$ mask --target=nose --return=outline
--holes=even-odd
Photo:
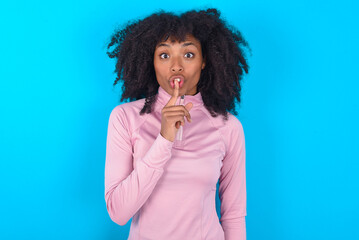
[[[173,60],[171,68],[171,72],[182,72],[183,70],[183,66],[180,59],[176,58],[173,58]]]

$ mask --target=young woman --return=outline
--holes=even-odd
[[[108,53],[110,58],[117,58],[116,69],[117,77],[114,84],[123,81],[121,101],[125,99],[132,100],[115,107],[109,117],[106,153],[105,176],[105,197],[108,213],[112,220],[120,225],[124,225],[132,218],[129,239],[136,240],[210,240],[241,240],[246,239],[246,183],[245,160],[245,140],[242,124],[235,116],[235,98],[240,102],[240,81],[244,72],[248,73],[248,67],[243,48],[249,46],[239,32],[225,23],[216,9],[209,9],[204,11],[191,11],[178,15],[162,12],[156,13],[142,20],[130,23],[123,29],[115,32],[107,48],[115,47]],[[221,218],[218,220],[215,204],[216,186],[218,179],[221,204]]]

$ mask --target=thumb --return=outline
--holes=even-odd
[[[185,108],[189,111],[192,109],[193,105],[193,104],[191,101],[189,104],[188,102],[185,106]]]

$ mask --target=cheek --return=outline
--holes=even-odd
[[[158,66],[158,62],[155,60],[154,59],[153,64],[155,71],[157,71]]]
[[[155,64],[154,67],[154,71],[155,69],[156,76],[160,76],[163,75],[164,68],[162,68],[164,67],[158,64]]]
[[[202,65],[201,63],[197,63],[193,65],[192,64],[190,70],[193,74],[194,75],[200,74],[202,70]]]

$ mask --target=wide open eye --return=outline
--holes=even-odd
[[[188,58],[193,58],[194,56],[194,54],[190,52],[189,52],[185,54],[185,57]]]
[[[164,53],[162,53],[161,55],[160,53],[160,58],[163,59],[165,59],[169,57],[168,54]]]

